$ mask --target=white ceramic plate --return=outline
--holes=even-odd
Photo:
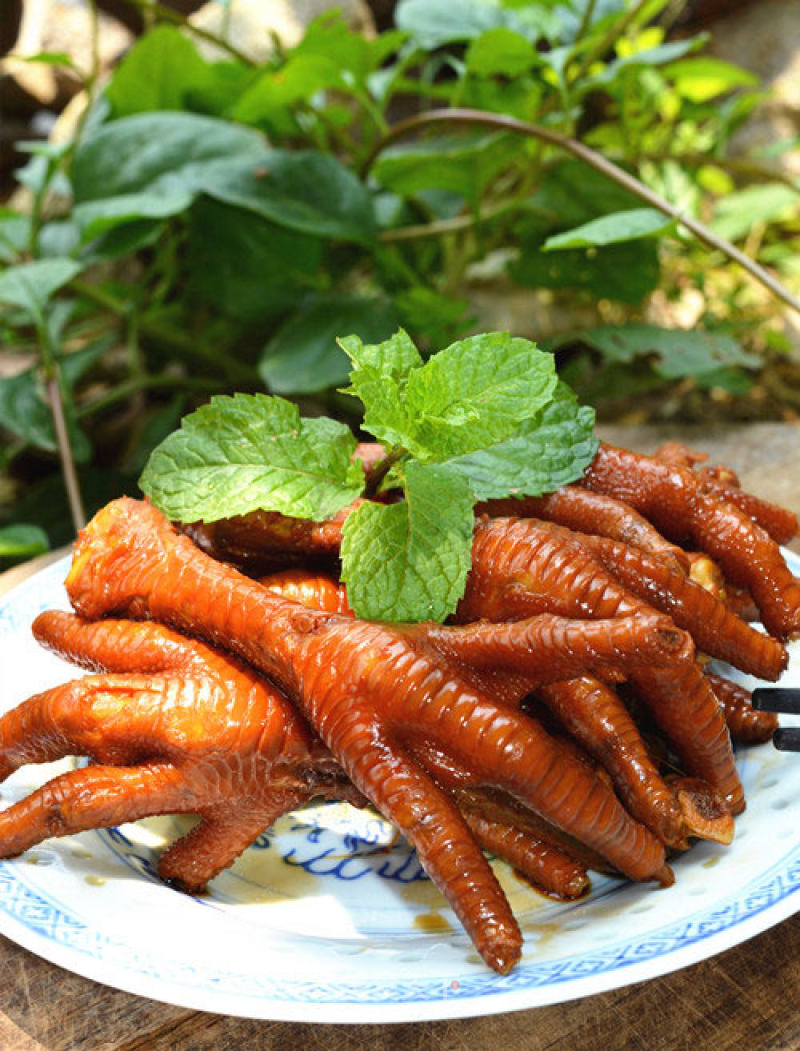
[[[591,897],[571,906],[553,903],[536,894],[502,865],[496,866],[526,938],[523,960],[508,977],[499,977],[484,966],[448,908],[421,870],[412,851],[380,817],[338,804],[307,809],[284,819],[214,883],[205,898],[190,898],[161,885],[154,874],[159,847],[182,830],[177,819],[163,819],[51,841],[14,860],[0,863],[0,931],[26,948],[72,971],[120,989],[183,1006],[233,1015],[312,1022],[389,1022],[468,1016],[528,1008],[593,994],[667,973],[733,946],[794,913],[800,905],[800,755],[780,754],[769,745],[739,752],[739,767],[749,802],[730,848],[699,843],[676,863],[676,885],[666,890],[595,877]],[[69,562],[63,559],[11,591],[0,606],[0,708],[10,708],[28,695],[75,676],[75,669],[39,649],[28,632],[33,617],[44,608],[68,607],[61,584]],[[58,771],[53,765],[22,768],[2,786],[2,806],[11,804]],[[782,684],[800,685],[800,652]]]

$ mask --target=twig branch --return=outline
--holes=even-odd
[[[61,463],[63,477],[73,524],[76,534],[84,527],[86,519],[70,441],[67,429],[59,383],[55,376],[51,375],[46,378],[46,393],[52,416]]]
[[[373,147],[362,168],[362,175],[366,175],[379,154],[391,143],[409,133],[431,125],[450,123],[489,127],[519,134],[545,142],[576,157],[664,214],[677,220],[701,242],[719,251],[740,266],[784,303],[800,314],[800,300],[765,269],[729,241],[717,235],[704,224],[687,215],[636,178],[581,142],[539,125],[525,122],[509,116],[464,108],[432,110],[400,121]]]

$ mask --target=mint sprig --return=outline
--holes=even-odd
[[[302,419],[295,404],[274,396],[237,394],[231,397],[219,396],[183,419],[181,428],[168,436],[152,453],[139,482],[141,489],[168,518],[181,522],[208,521],[245,514],[256,509],[275,511],[294,517],[324,520],[351,503],[363,491],[364,479],[362,464],[352,459],[357,441],[347,426],[327,418]]]
[[[475,502],[486,499],[547,493],[580,477],[596,452],[592,409],[579,406],[573,393],[557,379],[553,358],[532,343],[503,333],[489,333],[461,340],[424,361],[409,336],[402,330],[381,344],[365,344],[354,335],[338,341],[353,363],[347,393],[360,398],[364,407],[363,427],[385,446],[385,469],[374,472],[384,488],[402,489],[404,499],[390,504],[370,502],[360,506],[345,521],[341,551],[342,571],[352,609],[361,617],[398,621],[443,620],[453,612],[463,592],[470,564]],[[356,440],[345,426],[325,418],[301,419],[295,406],[277,397],[243,394],[217,398],[184,419],[183,425],[154,451],[140,481],[143,491],[168,517],[181,521],[210,521],[262,508],[299,518],[326,519],[365,492],[362,466],[352,460]]]

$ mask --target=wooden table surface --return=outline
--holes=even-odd
[[[412,1024],[330,1026],[245,1020],[172,1007],[111,989],[64,971],[0,937],[0,1051],[151,1051],[176,1048],[197,1051],[308,1047],[318,1051],[413,1049],[460,1051],[471,1049],[587,1051],[619,1049],[751,1051],[800,1048],[800,916],[795,916],[745,943],[715,957],[664,977],[562,1005],[482,1018]],[[747,488],[800,512],[800,425],[759,424],[707,430],[672,429],[669,434],[650,428],[605,428],[603,436],[632,448],[650,451],[665,437],[676,437],[709,451],[715,460],[735,467]],[[7,589],[42,564],[38,561],[0,576],[0,591]]]

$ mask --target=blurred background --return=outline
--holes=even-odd
[[[188,411],[218,391],[263,390],[300,400],[305,411],[336,414],[358,426],[355,403],[337,393],[348,372],[334,337],[352,332],[377,341],[403,324],[426,352],[470,332],[503,328],[536,340],[556,354],[561,374],[605,421],[797,420],[800,416],[800,314],[731,260],[725,242],[761,263],[792,295],[800,292],[800,8],[794,0],[398,0],[233,0],[203,4],[188,0],[1,0],[0,51],[0,567],[71,539],[77,519],[121,492],[132,492],[149,453]],[[636,192],[546,137],[547,132],[585,147],[724,242],[706,245]],[[524,135],[502,123],[507,116],[534,128]],[[471,110],[473,117],[449,121],[441,110]]]

